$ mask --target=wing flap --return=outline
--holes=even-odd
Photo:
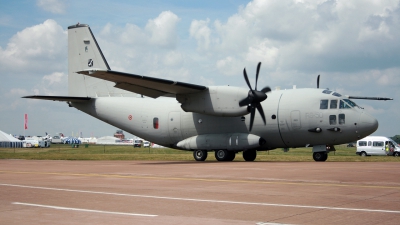
[[[185,94],[198,92],[208,89],[204,86],[175,81],[132,74],[109,70],[105,70],[89,69],[91,70],[78,71],[77,73],[117,83],[116,84],[115,87],[140,94],[155,98],[162,96],[167,96],[173,94]]]

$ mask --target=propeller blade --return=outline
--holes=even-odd
[[[266,125],[266,121],[264,112],[261,104],[259,102],[258,104],[257,102],[256,107],[260,114],[263,120],[264,124],[265,125]]]
[[[239,101],[239,106],[242,106],[240,107],[248,105],[251,103],[251,100],[247,97]]]
[[[250,89],[251,91],[252,89],[252,88],[248,79],[247,72],[246,74],[246,70],[245,67],[243,71],[244,77],[245,79],[247,84]]]
[[[250,126],[249,131],[253,130],[252,129],[253,124],[254,120],[255,112],[255,107],[253,106],[251,106],[251,110],[250,121]]]
[[[317,80],[317,88],[319,88],[320,75],[318,75]]]
[[[266,93],[268,92],[271,92],[271,88],[267,86],[268,87],[265,87],[260,91]]]
[[[259,74],[261,63],[262,62],[259,62],[257,68],[256,77],[255,90],[257,90],[257,85]]]

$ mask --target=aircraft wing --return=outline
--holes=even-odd
[[[139,75],[109,70],[93,69],[87,69],[89,70],[78,71],[77,73],[101,79],[113,82],[115,82],[115,87],[132,92],[144,95],[149,97],[156,98],[162,96],[167,96],[169,97],[174,96],[177,94],[185,94],[198,92],[208,89],[204,86],[186,83],[163,79],[143,76]]]

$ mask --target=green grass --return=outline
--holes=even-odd
[[[88,149],[82,145],[78,148],[73,148],[69,145],[53,145],[49,148],[0,148],[0,159],[20,159],[43,160],[163,160],[170,161],[174,160],[179,161],[194,161],[191,151],[183,151],[166,148],[155,149],[151,148],[134,148],[131,146],[117,146],[89,145]],[[259,152],[256,161],[292,161],[301,162],[312,161],[312,148],[296,148],[285,152],[281,149],[264,152]],[[328,161],[355,162],[369,162],[373,161],[378,162],[385,161],[400,162],[400,157],[372,156],[374,157],[362,157],[355,155],[356,148],[348,148],[344,145],[336,146],[336,152],[329,153]],[[213,152],[209,152],[208,161],[216,161]],[[244,161],[240,152],[236,157],[235,161]]]

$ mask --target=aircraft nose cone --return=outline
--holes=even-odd
[[[379,125],[377,120],[373,117],[370,115],[366,113],[362,113],[360,117],[360,130],[363,135],[367,136],[371,134],[377,130]]]

